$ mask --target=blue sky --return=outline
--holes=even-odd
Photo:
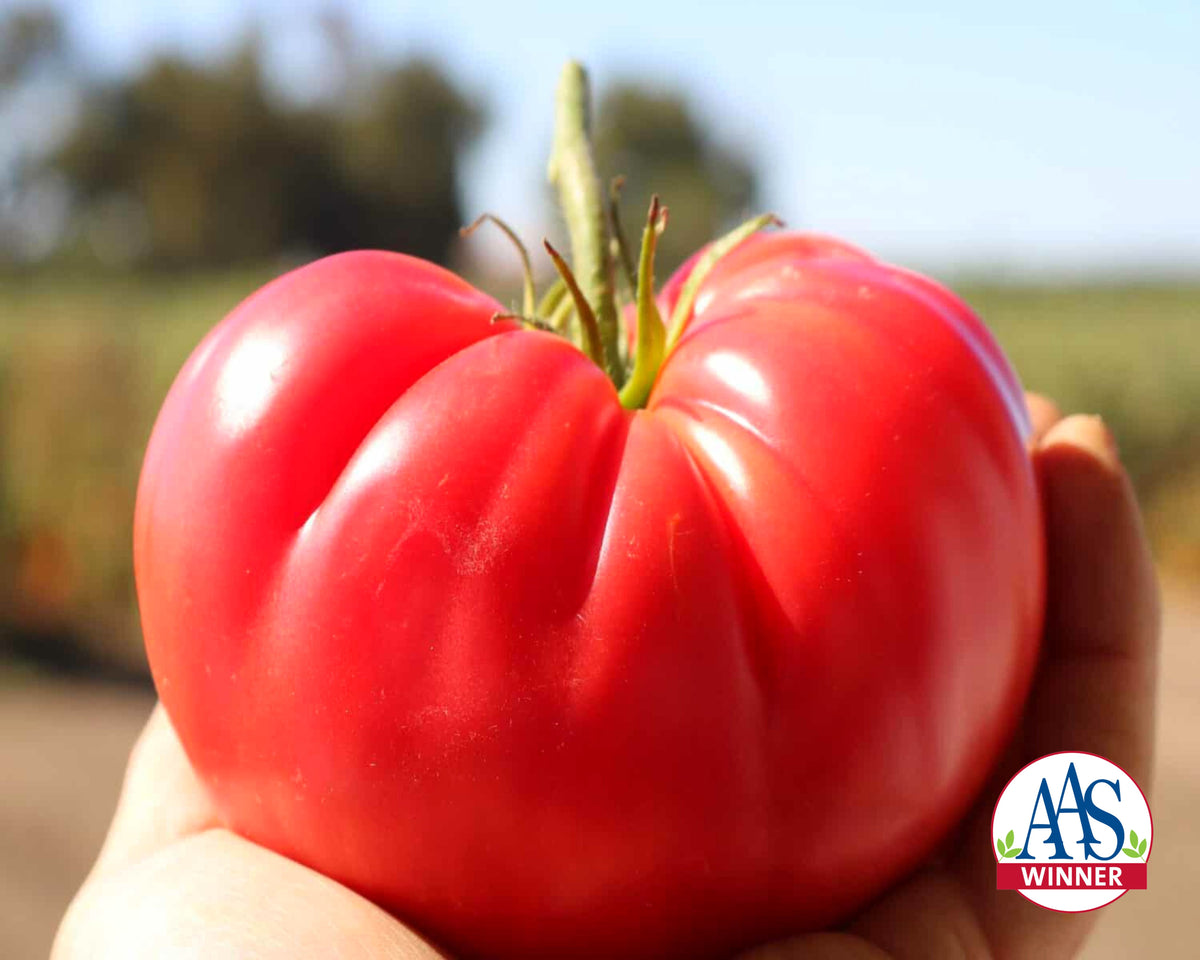
[[[359,29],[381,53],[431,52],[442,58],[457,80],[489,101],[493,122],[467,169],[467,207],[500,211],[526,232],[544,230],[540,174],[549,140],[553,86],[561,63],[568,55],[586,61],[596,83],[632,75],[685,90],[722,139],[747,144],[765,173],[765,199],[790,225],[835,233],[897,261],[942,271],[983,270],[1021,274],[1174,272],[1200,275],[1200,4],[1192,0],[1010,2],[710,3],[525,4],[506,0],[452,4],[368,0],[346,5]],[[98,65],[120,70],[163,44],[201,55],[221,50],[253,14],[276,39],[275,76],[302,94],[321,73],[297,11],[306,2],[201,0],[176,5],[150,0],[78,0],[67,7],[74,34]]]

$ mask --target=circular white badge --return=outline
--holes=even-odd
[[[1153,827],[1149,806],[1139,785],[1115,763],[1090,753],[1064,752],[1043,756],[1021,769],[1001,792],[992,820],[993,853],[997,861],[997,889],[1014,890],[1043,907],[1064,912],[1083,912],[1109,904],[1129,890],[1147,888],[1147,863],[1153,843]]]

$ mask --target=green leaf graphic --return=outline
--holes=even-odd
[[[1140,843],[1138,847],[1138,851],[1139,855],[1144,855],[1147,847],[1147,841],[1144,837]]]
[[[1011,847],[1014,843],[1014,831],[1010,829],[1007,834],[1005,840],[1006,846]]]
[[[1007,858],[1015,858],[1020,851],[1016,847],[1007,851],[1004,855]]]
[[[1002,838],[996,840],[997,851],[1002,857],[1006,855],[1006,848],[1004,842]]]
[[[1137,851],[1128,847],[1126,847],[1121,851],[1128,856],[1136,859],[1139,855]]]
[[[1136,849],[1139,845],[1139,839],[1135,830],[1131,830],[1129,834],[1130,846]]]

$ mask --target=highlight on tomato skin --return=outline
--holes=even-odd
[[[647,214],[638,300],[626,317],[614,292],[602,192],[560,180],[584,176],[586,78],[568,66],[560,95],[557,174],[563,192],[585,199],[571,216],[573,265],[562,254],[557,298],[529,292],[516,315],[448,271],[398,253],[356,252],[323,259],[283,276],[237,307],[196,350],[169,393],[147,449],[135,516],[135,573],[149,660],[164,705],[228,827],[358,890],[462,957],[713,957],[842,920],[923,859],[973,798],[1015,723],[1036,661],[1043,606],[1044,544],[1019,383],[987,330],[953,294],[832,238],[775,229],[762,217],[700,252],[656,293],[651,278],[661,209]]]

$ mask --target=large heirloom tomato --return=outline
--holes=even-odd
[[[360,891],[459,955],[485,958],[716,957],[778,935],[835,922],[914,866],[970,803],[1016,721],[1036,657],[1044,591],[1041,525],[1021,389],[990,335],[965,306],[943,288],[825,237],[776,232],[747,239],[711,269],[642,409],[625,409],[605,372],[566,339],[494,318],[498,304],[445,270],[398,254],[363,252],[329,257],[280,278],[243,303],[195,350],[170,391],[149,444],[137,502],[134,556],[145,637],[158,692],[227,826]],[[658,299],[668,309],[679,296],[688,264]]]

